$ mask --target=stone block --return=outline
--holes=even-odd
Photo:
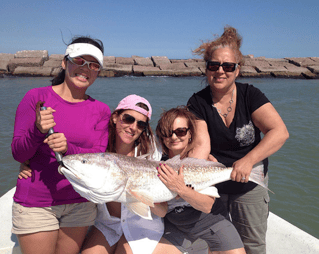
[[[0,61],[6,60],[10,60],[14,58],[14,54],[0,53]]]
[[[115,63],[117,64],[128,65],[134,65],[134,61],[133,58],[120,57],[116,57],[115,59]]]
[[[60,67],[62,62],[61,60],[53,59],[50,58],[49,60],[44,62],[43,67],[54,67],[52,68]]]
[[[199,67],[199,69],[202,73],[202,75],[206,75],[206,67]]]
[[[185,63],[185,64],[189,62],[196,62],[192,59],[170,59],[170,62],[173,63]]]
[[[184,63],[180,62],[179,63],[175,63],[163,64],[159,65],[159,67],[160,69],[165,71],[176,70],[183,70],[187,68]]]
[[[280,66],[284,67],[286,63],[287,64],[290,62],[286,59],[267,59],[267,63],[268,62],[270,66]]]
[[[240,68],[240,76],[243,77],[258,77],[259,75],[259,74],[254,67],[250,66],[243,66],[241,67]]]
[[[24,51],[19,51],[13,56],[16,58],[43,58],[44,60],[48,60],[49,58],[48,51],[46,50],[22,50]]]
[[[170,71],[165,71],[159,70],[157,71],[147,71],[143,73],[145,77],[146,76],[174,76],[174,73]]]
[[[299,58],[286,58],[289,62],[297,66],[302,67],[307,67],[313,65],[319,65],[319,63],[317,63],[309,57],[301,57]]]
[[[148,58],[133,56],[135,57],[132,57],[134,61],[135,66],[136,65],[145,66],[149,66],[154,67],[154,64],[152,60],[150,59],[152,58],[146,57]]]
[[[269,66],[267,67],[256,67],[257,72],[261,73],[260,74],[268,76],[269,75],[273,75],[271,74],[286,72],[287,70],[285,67],[281,66]]]
[[[103,65],[115,64],[115,56],[104,56],[103,61]]]
[[[13,58],[15,59],[11,59],[8,64],[8,68],[9,72],[13,72],[15,68],[19,66],[24,67],[38,67],[42,66],[44,62],[44,58]]]
[[[319,78],[319,75],[316,74],[311,72],[311,71],[308,70],[308,71],[302,73],[303,76],[308,79],[314,79]]]
[[[49,56],[49,60],[56,60],[57,61],[58,60],[62,62],[62,61],[64,57],[64,55],[60,54],[53,54]]]
[[[99,74],[99,77],[115,77],[115,72],[114,71],[110,71],[108,70],[102,69]]]
[[[311,66],[307,67],[311,72],[315,74],[319,74],[319,65],[315,65],[317,66]]]
[[[245,59],[244,64],[244,66],[261,67],[268,67],[271,65],[264,59]]]
[[[50,76],[55,77],[58,75],[61,70],[61,68],[59,67],[57,68],[53,68]]]
[[[8,65],[10,61],[10,60],[14,59],[14,55],[12,54],[0,53],[0,74],[7,74],[9,72],[8,69]]]
[[[302,67],[295,66],[297,65],[289,64],[285,64],[285,68],[287,69],[287,76],[285,77],[290,78],[301,78],[305,77],[303,75],[303,73],[311,72],[306,68]]]
[[[194,67],[198,68],[200,67],[205,69],[206,68],[206,64],[203,60],[202,62],[193,61],[191,62],[185,62],[185,65],[188,67]]]
[[[8,61],[4,62],[6,61],[0,61],[0,74],[7,74],[8,72],[8,68],[7,67],[9,60]]]
[[[159,67],[149,66],[133,65],[133,74],[136,76],[148,76],[146,75],[150,72],[156,72],[160,70]]]
[[[316,64],[314,65],[319,65],[319,57],[310,57],[310,59],[314,61]]]
[[[114,76],[119,76],[130,75],[134,72],[133,71],[132,65],[112,64],[114,65],[110,65],[104,66],[103,70],[108,71],[112,71],[114,72]]]
[[[190,68],[186,68],[182,70],[175,70],[174,72],[174,76],[200,76],[202,75],[202,71],[199,70],[201,69],[194,67],[188,67]]]
[[[166,65],[164,64],[169,64],[171,63],[169,59],[165,56],[152,56],[151,58],[154,63],[155,66]]]
[[[204,59],[200,58],[193,58],[194,61],[199,62],[206,62]]]
[[[53,68],[49,67],[26,67],[20,66],[16,68],[15,68],[13,72],[13,75],[30,76],[50,76]]]

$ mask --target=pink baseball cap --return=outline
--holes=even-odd
[[[152,110],[150,103],[144,98],[134,94],[131,95],[129,95],[121,100],[118,105],[116,109],[116,110],[121,109],[131,109],[136,111],[146,116],[151,120]],[[136,105],[138,103],[142,103],[146,105],[149,109],[149,111],[146,110]]]

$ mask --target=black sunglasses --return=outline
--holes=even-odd
[[[189,128],[184,127],[182,128],[178,128],[174,130],[169,133],[169,136],[163,136],[167,138],[169,137],[172,137],[173,133],[174,135],[174,132],[177,137],[182,137],[186,135],[189,129]]]
[[[136,120],[137,122],[137,128],[141,130],[145,130],[147,128],[148,124],[147,122],[142,121],[138,121],[132,116],[128,114],[123,114],[122,118],[122,122],[126,124],[133,124]]]
[[[220,62],[211,61],[207,61],[206,64],[206,68],[210,71],[217,71],[221,65],[223,69],[226,72],[231,72],[235,71],[238,65],[237,63],[225,62],[221,64]]]
[[[68,60],[69,60],[74,64],[80,66],[85,66],[83,65],[87,64],[89,69],[95,71],[100,71],[101,69],[101,67],[99,63],[88,61],[80,57],[75,57],[73,58],[69,56],[67,56]]]

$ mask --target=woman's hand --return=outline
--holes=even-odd
[[[158,168],[158,175],[161,181],[165,184],[167,188],[174,192],[178,193],[178,197],[182,198],[187,202],[194,208],[205,213],[210,213],[213,205],[215,201],[215,198],[199,193],[189,184],[185,186],[183,171],[184,165],[179,169],[178,173],[167,165],[161,164]]]
[[[231,179],[234,181],[239,182],[246,183],[249,181],[249,177],[253,167],[253,163],[252,165],[244,156],[243,158],[239,160],[234,162],[232,166],[233,168],[233,170],[231,174]]]
[[[27,161],[25,162],[20,164],[19,172],[18,177],[20,179],[24,179],[22,178],[26,179],[32,176],[32,171],[29,166],[29,161]]]
[[[51,149],[55,152],[58,152],[64,154],[66,153],[68,149],[67,140],[64,134],[62,133],[54,133],[52,134],[44,140],[44,143],[48,144]]]
[[[182,165],[178,172],[178,173],[169,166],[164,164],[160,164],[160,167],[157,168],[158,172],[158,176],[162,182],[166,185],[167,188],[174,192],[179,193],[186,188],[187,188],[184,181],[183,168],[183,166]]]
[[[54,127],[57,124],[54,122],[54,118],[52,113],[56,112],[55,110],[50,107],[49,107],[45,110],[40,110],[40,108],[43,104],[43,102],[42,101],[38,101],[36,107],[36,123],[35,121],[36,126],[42,134],[43,133],[48,133],[49,129]]]

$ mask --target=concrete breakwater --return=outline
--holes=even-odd
[[[204,60],[195,58],[191,59],[170,59],[164,56],[138,57],[140,56],[125,57],[105,56],[104,61],[103,68],[100,73],[99,77],[117,77],[126,75],[137,76],[200,76],[205,75],[205,64]],[[245,57],[245,64],[241,68],[240,77],[267,77],[290,78],[319,79],[319,57],[285,58],[278,59],[261,57],[254,58],[251,54]],[[19,51],[15,54],[0,53],[0,77],[11,76],[37,76],[48,77],[56,76],[60,69],[62,60],[64,55],[55,54],[49,55],[47,50],[26,50]]]

